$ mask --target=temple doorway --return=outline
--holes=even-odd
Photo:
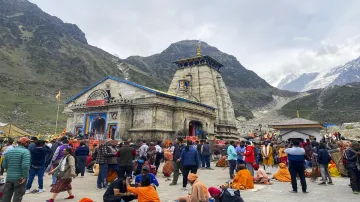
[[[106,125],[106,121],[105,119],[101,117],[98,117],[94,119],[92,123],[92,132],[95,134],[104,134],[105,132]]]
[[[196,136],[198,140],[199,139],[203,139],[202,135],[203,133],[203,127],[201,122],[197,121],[190,121],[189,126],[189,136]]]
[[[108,124],[107,138],[114,140],[115,140],[116,136],[117,124]]]

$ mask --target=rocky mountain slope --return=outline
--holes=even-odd
[[[300,92],[307,91],[313,89],[317,89],[324,88],[329,86],[338,85],[344,85],[348,83],[356,82],[360,82],[360,57],[348,62],[344,65],[336,67],[324,72],[308,73],[303,74],[298,76],[293,75],[289,75],[283,80],[280,83],[277,87],[281,89],[286,90]]]
[[[0,121],[10,123],[14,123],[34,131],[50,132],[54,130],[57,105],[55,101],[55,96],[60,89],[62,93],[62,101],[84,88],[107,75],[111,75],[123,78],[123,74],[116,63],[119,59],[104,51],[88,44],[84,34],[76,25],[62,22],[59,18],[49,15],[33,4],[25,0],[0,0]],[[149,76],[131,65],[127,65],[126,70],[131,76],[132,81],[140,83],[145,82],[155,88],[164,87],[165,83],[159,79]],[[60,115],[60,126],[64,128],[66,117]]]
[[[310,95],[299,98],[288,103],[282,107],[279,111],[280,114],[290,117],[296,117],[296,111],[299,111],[301,118],[305,118],[318,121],[322,123],[326,121],[329,123],[334,123],[339,124],[349,122],[355,122],[359,121],[360,105],[360,83],[352,83],[341,86],[334,86],[328,87],[324,89],[308,91]]]

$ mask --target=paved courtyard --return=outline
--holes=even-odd
[[[255,185],[255,189],[241,192],[241,194],[245,202],[278,202],[282,200],[291,201],[303,201],[310,202],[314,201],[321,202],[330,202],[360,201],[360,195],[353,195],[348,185],[350,180],[347,178],[334,178],[335,185],[331,186],[320,186],[316,183],[308,181],[308,190],[310,193],[306,194],[300,193],[294,194],[288,193],[291,189],[291,183],[286,183],[276,182],[272,185]],[[105,190],[96,190],[96,177],[92,175],[88,172],[85,178],[78,178],[74,179],[72,184],[75,197],[75,200],[64,200],[63,198],[67,197],[67,193],[60,193],[56,201],[78,201],[83,197],[88,197],[98,202],[102,202],[102,196]],[[169,186],[169,182],[162,175],[158,175],[158,180],[160,184],[158,191],[161,201],[166,202],[174,201],[179,196],[187,195],[187,191],[181,191],[182,177],[181,175],[177,186]],[[199,170],[199,179],[204,182],[207,187],[214,186],[219,186],[228,180],[228,168],[214,168],[214,170]],[[44,201],[51,196],[49,186],[51,183],[51,177],[46,175],[44,182],[46,192],[39,194],[27,194],[24,198],[23,202],[37,202]],[[33,188],[37,188],[37,181],[34,181]],[[277,169],[276,168],[272,171],[275,173]]]

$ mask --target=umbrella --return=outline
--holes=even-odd
[[[4,132],[0,130],[0,134],[6,134]]]

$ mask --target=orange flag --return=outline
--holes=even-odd
[[[60,101],[61,94],[60,90],[56,96],[56,100],[59,101]]]

